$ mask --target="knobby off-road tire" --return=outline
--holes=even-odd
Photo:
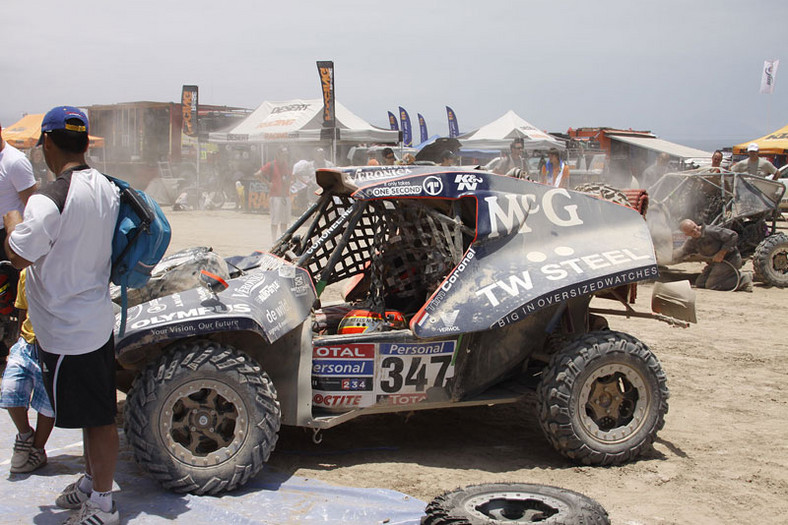
[[[580,185],[574,187],[574,191],[585,193],[591,195],[613,202],[620,204],[624,206],[631,207],[629,200],[624,192],[614,187],[598,183],[588,183]]]
[[[511,483],[493,483],[468,486],[456,489],[435,498],[426,508],[426,514],[421,520],[421,525],[474,525],[539,523],[545,525],[605,525],[610,524],[607,513],[599,503],[581,494],[568,490],[544,485]]]
[[[770,236],[763,240],[757,247],[752,258],[755,280],[777,287],[788,287],[788,235],[782,233],[778,233]]]
[[[613,465],[625,463],[637,457],[653,443],[657,433],[664,425],[664,417],[668,410],[668,391],[665,375],[657,359],[647,346],[628,334],[612,331],[590,332],[553,356],[538,389],[540,424],[547,438],[558,452],[579,463],[591,465]]]
[[[167,489],[196,494],[216,494],[238,488],[260,471],[275,446],[281,419],[280,409],[275,390],[269,378],[249,356],[231,347],[207,341],[187,342],[143,370],[136,379],[126,400],[124,430],[137,462]]]

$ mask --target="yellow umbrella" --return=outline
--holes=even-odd
[[[759,147],[759,154],[774,155],[779,155],[788,154],[788,124],[786,126],[766,136],[737,145],[733,147],[733,154],[746,154],[747,146],[751,143],[756,143]]]
[[[43,120],[44,114],[28,114],[12,125],[2,129],[2,138],[11,145],[19,149],[29,149],[35,147],[40,136],[41,132],[41,125]],[[104,147],[104,139],[101,137],[89,136],[89,147]]]

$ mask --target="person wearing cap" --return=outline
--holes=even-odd
[[[276,152],[274,160],[265,164],[256,172],[255,177],[268,182],[269,186],[270,220],[271,237],[272,243],[286,231],[290,220],[291,212],[290,190],[293,180],[293,172],[288,149],[281,146]]]
[[[57,507],[80,510],[68,522],[82,524],[119,523],[119,515],[111,494],[119,443],[115,420],[116,412],[115,356],[113,332],[115,317],[109,290],[112,242],[120,204],[118,190],[104,175],[86,164],[89,125],[86,115],[76,107],[60,106],[49,111],[43,119],[40,139],[46,163],[57,179],[29,197],[23,216],[17,209],[3,216],[7,235],[5,249],[11,263],[18,269],[27,268],[26,287],[29,317],[36,334],[36,347],[46,389],[55,411],[55,427],[82,429],[86,471],[77,481],[68,485],[56,500]]]
[[[515,176],[519,178],[526,178],[528,174],[528,168],[527,159],[524,155],[524,139],[520,137],[516,137],[510,145],[509,153],[503,152],[501,156],[495,158],[485,166],[485,170],[501,175],[508,175]]]
[[[748,173],[751,175],[766,178],[776,179],[777,175],[777,168],[767,159],[759,157],[759,147],[757,143],[750,143],[747,148],[748,158],[740,161],[736,163],[731,167],[731,171],[741,173]]]

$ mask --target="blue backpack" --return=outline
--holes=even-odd
[[[120,194],[120,207],[112,243],[112,259],[111,282],[121,287],[121,316],[119,336],[124,337],[128,303],[127,288],[142,288],[148,283],[153,269],[161,259],[168,248],[171,236],[171,229],[168,221],[160,207],[152,198],[143,191],[132,188],[126,181],[105,175],[112,182],[118,187]]]

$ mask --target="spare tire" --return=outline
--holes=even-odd
[[[596,197],[623,205],[631,208],[632,207],[626,194],[620,190],[608,185],[597,183],[589,183],[580,185],[574,187],[574,191],[585,193]]]
[[[752,258],[755,280],[760,281],[772,286],[781,287],[788,287],[788,235],[782,233],[778,233],[770,236],[760,242],[756,248]]]
[[[516,483],[491,483],[468,486],[456,489],[435,498],[426,508],[425,515],[421,521],[421,525],[486,525],[503,523],[510,524],[539,523],[545,525],[572,525],[576,524],[605,525],[610,524],[607,512],[600,504],[584,495],[565,489],[545,485]]]

